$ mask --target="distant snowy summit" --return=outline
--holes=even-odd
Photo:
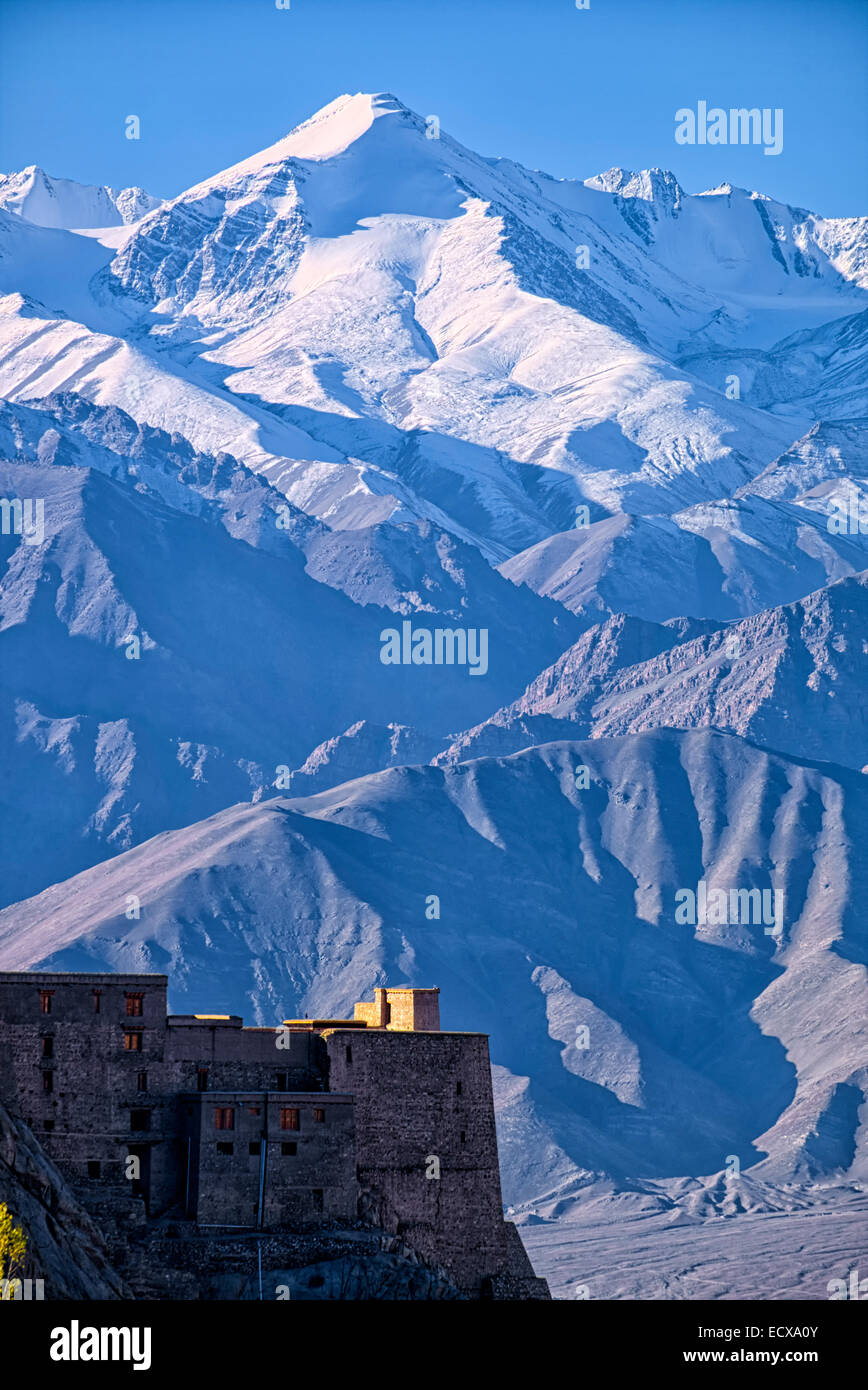
[[[106,186],[84,185],[68,179],[52,177],[37,165],[31,165],[20,171],[0,176],[0,206],[37,226],[56,229],[79,230],[134,224],[163,201],[134,186],[118,190]]]

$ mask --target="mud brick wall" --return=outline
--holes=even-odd
[[[75,1184],[99,1181],[88,1177],[88,1163],[99,1162],[101,1180],[123,1182],[132,1110],[148,1110],[148,1132],[152,1142],[174,1128],[173,1103],[162,1095],[161,1077],[165,1044],[166,976],[96,974],[76,976],[46,973],[0,974],[0,1049],[4,1058],[0,1081],[5,1097],[16,1104],[50,1157]],[[127,995],[141,996],[141,1015],[127,1014]],[[133,1052],[125,1047],[125,1033],[139,1034],[142,1048]],[[40,1004],[43,991],[50,997],[50,1011],[44,1013]],[[138,1089],[142,1071],[147,1074],[147,1093]]]
[[[487,1037],[476,1034],[330,1030],[324,1034],[330,1057],[330,1084],[336,1090],[352,1092],[355,1099],[356,1153],[362,1194],[360,1211],[372,1221],[399,1235],[425,1256],[444,1266],[460,1287],[476,1290],[485,1275],[495,1276],[510,1260],[503,1219]],[[439,1161],[439,1178],[425,1176],[435,1168],[430,1159]]]
[[[241,1018],[228,1021],[186,1021],[186,1016],[169,1016],[166,1055],[168,1088],[176,1092],[187,1092],[198,1088],[197,1076],[200,1069],[208,1070],[207,1090],[267,1090],[320,1091],[324,1089],[325,1052],[317,1034],[274,1028],[243,1028]],[[284,1083],[278,1085],[278,1077],[285,1077]]]
[[[263,1218],[265,1226],[355,1218],[357,1205],[353,1097],[344,1095],[254,1091],[198,1094],[181,1096],[190,1148],[192,1182],[187,1215],[204,1224],[255,1225],[259,1206],[261,1167],[264,1155]],[[281,1110],[297,1111],[298,1129],[281,1128]],[[232,1110],[232,1129],[216,1128],[215,1113]],[[220,1150],[230,1144],[231,1154]]]
[[[393,1029],[404,1029],[422,1031],[440,1031],[439,1004],[439,990],[387,988],[386,997],[388,1012],[388,1028]]]
[[[359,1002],[354,1005],[354,1018],[363,1021],[371,1028],[387,1028],[395,1030],[440,1031],[439,988],[401,988],[377,987],[374,991],[375,998],[373,1003]]]
[[[150,1213],[154,1215],[185,1195],[186,1147],[178,1094],[197,1089],[200,1070],[207,1071],[207,1089],[323,1091],[327,1058],[320,1037],[310,1033],[288,1034],[281,1029],[244,1029],[240,1018],[200,1019],[166,1015],[167,976],[154,975],[72,974],[12,972],[0,975],[0,1092],[30,1125],[40,1142],[83,1199],[105,1206],[111,1196],[119,1216],[129,1212],[143,1187],[148,1192]],[[139,1158],[144,1178],[141,1184],[126,1179],[128,1156]],[[141,1013],[127,1013],[127,996],[141,997]],[[136,1033],[140,1045],[134,1051],[125,1046],[125,1034]],[[43,1013],[42,996],[48,995],[49,1011]],[[42,1079],[49,1074],[50,1091]]]

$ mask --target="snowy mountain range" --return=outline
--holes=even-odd
[[[524,1204],[606,1174],[620,1184],[717,1173],[733,1153],[764,1183],[865,1178],[866,1036],[854,1019],[865,991],[865,916],[857,901],[865,813],[868,526],[868,218],[832,219],[727,185],[690,195],[667,170],[610,170],[581,183],[474,154],[389,94],[342,96],[264,151],[167,200],[54,178],[35,166],[0,177],[0,748],[0,966],[170,971],[173,1007],[234,1009],[264,1023],[305,1010],[338,1012],[383,981],[440,984],[446,1025],[491,1031],[509,1200]],[[672,895],[702,880],[787,891],[784,935],[675,924]],[[384,632],[486,631],[488,667],[383,661]],[[583,1023],[596,1041],[584,1052],[574,1040]]]
[[[34,164],[19,172],[0,176],[0,206],[28,222],[41,227],[82,230],[132,224],[159,205],[160,200],[151,196],[138,187],[130,187],[117,191],[107,186],[86,186],[67,179],[52,178]]]

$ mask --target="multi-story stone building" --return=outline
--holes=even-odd
[[[0,1096],[19,1112],[86,1207],[96,1211],[144,1208],[150,1222],[174,1211],[203,1227],[273,1230],[361,1219],[397,1235],[423,1258],[443,1269],[460,1289],[475,1296],[548,1297],[545,1281],[535,1279],[516,1228],[503,1218],[487,1036],[440,1031],[438,989],[376,989],[374,1002],[356,1004],[353,1019],[292,1019],[277,1027],[245,1027],[238,1016],[168,1015],[166,975],[0,973]]]

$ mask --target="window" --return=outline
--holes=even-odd
[[[130,1111],[130,1123],[131,1131],[138,1132],[143,1132],[149,1130],[149,1124],[150,1114],[149,1110],[134,1109]]]
[[[126,1016],[131,1017],[143,1017],[143,993],[125,993]]]
[[[49,1071],[42,1072],[42,1083],[44,1092],[49,1093],[53,1091],[53,1072]]]
[[[54,1129],[55,1123],[53,1119],[49,1119],[44,1122],[43,1128],[45,1132],[52,1132]]]
[[[314,1211],[321,1212],[323,1211],[324,1203],[324,1191],[321,1189],[312,1189],[312,1195],[313,1207]]]
[[[353,1058],[352,1051],[352,1047],[348,1045],[345,1050],[346,1054],[346,1063],[352,1063]]]
[[[216,1144],[217,1153],[224,1155],[232,1155],[234,1152],[234,1143],[223,1141]]]
[[[134,1052],[142,1052],[142,1034],[139,1032],[128,1031],[124,1033],[124,1050]]]
[[[234,1107],[216,1107],[214,1113],[215,1128],[219,1130],[234,1130]]]
[[[200,1067],[197,1071],[197,1090],[200,1092],[205,1092],[208,1088],[208,1070]]]
[[[89,1179],[99,1179],[101,1174],[101,1166],[99,1161],[91,1161],[93,1160],[87,1162],[87,1175]]]
[[[462,1093],[462,1082],[458,1081],[456,1085],[456,1094],[460,1096]]]
[[[259,1156],[261,1152],[261,1142],[254,1141],[249,1143],[249,1154],[252,1156]]]
[[[54,1040],[52,1036],[43,1036],[41,1040],[42,1044],[42,1057],[50,1059],[54,1057]]]
[[[250,1107],[248,1112],[250,1116],[255,1117],[260,1116],[260,1107]]]
[[[52,1010],[52,1006],[51,1001],[54,990],[39,990],[41,1014],[50,1014]]]
[[[282,1156],[295,1156],[297,1152],[297,1144],[294,1142],[283,1142],[281,1145],[281,1150]]]
[[[315,1123],[325,1123],[325,1110],[321,1108],[315,1108],[313,1117]]]
[[[94,1013],[101,1013],[101,1001],[102,989],[93,989],[93,997]]]
[[[285,1091],[288,1089],[287,1080],[287,1073],[283,1072],[277,1073],[276,1080],[276,1091]]]
[[[280,1113],[280,1126],[281,1130],[299,1130],[300,1126],[299,1119],[299,1110],[296,1108],[281,1108]]]
[[[460,1136],[460,1141],[463,1145],[466,1141],[466,1135],[465,1131],[461,1131]]]
[[[147,1081],[147,1072],[141,1070],[137,1075],[137,1090],[140,1092],[147,1092],[148,1088]]]

